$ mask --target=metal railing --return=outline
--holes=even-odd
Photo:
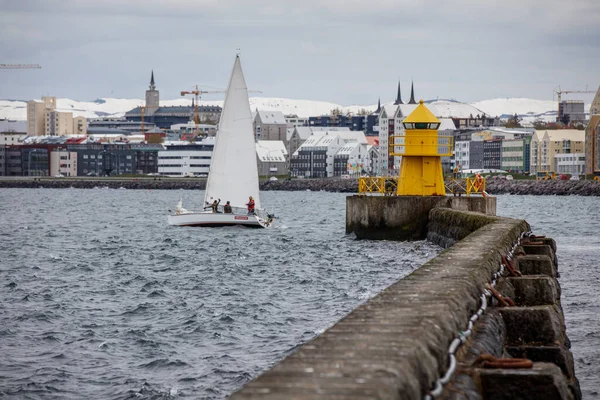
[[[394,177],[359,177],[359,186],[358,190],[359,194],[368,194],[377,193],[385,195],[394,195],[397,190],[397,184],[398,178]]]

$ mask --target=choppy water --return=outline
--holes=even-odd
[[[187,191],[4,189],[0,193],[0,397],[15,398],[105,399],[110,398],[222,398],[282,358],[296,346],[314,337],[358,305],[438,253],[439,248],[425,243],[405,243],[356,241],[344,234],[346,195],[316,192],[265,192],[261,201],[280,217],[273,229],[253,230],[232,227],[207,229],[167,227],[166,210],[175,206],[180,194],[199,203],[201,194]]]
[[[262,201],[281,217],[273,230],[250,230],[239,228],[194,229],[165,226],[165,211],[176,203],[181,192],[187,199],[202,198],[194,192],[172,191],[6,189],[0,190],[0,398],[222,398],[280,359],[296,346],[312,338],[360,304],[440,251],[430,244],[358,241],[344,235],[345,195],[316,192],[265,192]],[[578,376],[586,399],[598,395],[600,371],[600,311],[598,291],[600,287],[600,220],[597,215],[600,199],[591,197],[498,196],[498,214],[527,219],[536,234],[545,234],[557,239],[563,303]]]
[[[600,397],[600,218],[600,198],[573,196],[568,197],[556,196],[507,196],[498,196],[498,214],[504,216],[525,219],[531,224],[534,234],[543,235],[554,238],[557,243],[557,253],[562,293],[562,304],[565,315],[568,336],[571,341],[577,376],[581,385],[584,399]]]

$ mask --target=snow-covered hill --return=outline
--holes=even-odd
[[[480,101],[470,105],[450,100],[440,100],[427,102],[440,112],[440,116],[466,117],[484,112],[488,115],[503,118],[517,114],[527,121],[533,121],[539,117],[552,122],[556,117],[557,102],[551,101],[521,98],[505,98]],[[276,98],[252,97],[250,101],[251,110],[278,110],[286,114],[295,114],[301,117],[316,116],[330,113],[331,110],[338,108],[344,113],[349,112],[357,113],[361,109],[372,111],[376,110],[376,105],[361,106],[343,106],[330,102]],[[112,117],[121,117],[126,112],[138,106],[143,105],[143,99],[126,99],[104,98],[93,101],[78,101],[60,97],[57,101],[57,111],[70,111],[76,116],[83,116],[87,118]],[[26,120],[26,101],[0,100],[0,119],[19,120]],[[190,99],[178,99],[161,101],[161,106],[191,105]],[[222,101],[203,101],[202,104],[211,105],[222,105]],[[588,103],[585,109],[588,113],[590,107]]]

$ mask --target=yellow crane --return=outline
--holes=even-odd
[[[193,90],[189,91],[181,91],[181,96],[189,95],[194,95],[195,101],[194,115],[195,129],[195,135],[197,136],[199,135],[198,126],[200,123],[199,110],[198,112],[199,101],[201,94],[208,93],[224,93],[225,91],[220,90],[216,90],[208,91],[199,89],[198,85],[195,85]]]

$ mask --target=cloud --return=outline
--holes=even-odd
[[[44,69],[36,71],[4,71],[5,79],[0,80],[0,96],[29,99],[47,93],[86,100],[109,95],[108,87],[121,97],[142,97],[147,84],[149,70],[154,67],[162,98],[176,98],[182,88],[198,83],[224,87],[236,48],[241,48],[247,80],[251,86],[262,88],[264,96],[315,99],[347,104],[373,104],[376,98],[391,99],[395,94],[396,81],[400,78],[407,91],[412,77],[421,98],[450,97],[468,101],[503,96],[551,98],[553,86],[559,83],[571,87],[598,86],[596,72],[600,59],[599,29],[600,5],[596,0],[581,0],[568,5],[558,0],[499,1],[451,0],[380,0],[375,4],[361,0],[305,0],[301,1],[197,0],[41,0],[19,1],[0,0],[0,51],[4,62],[38,62]]]

